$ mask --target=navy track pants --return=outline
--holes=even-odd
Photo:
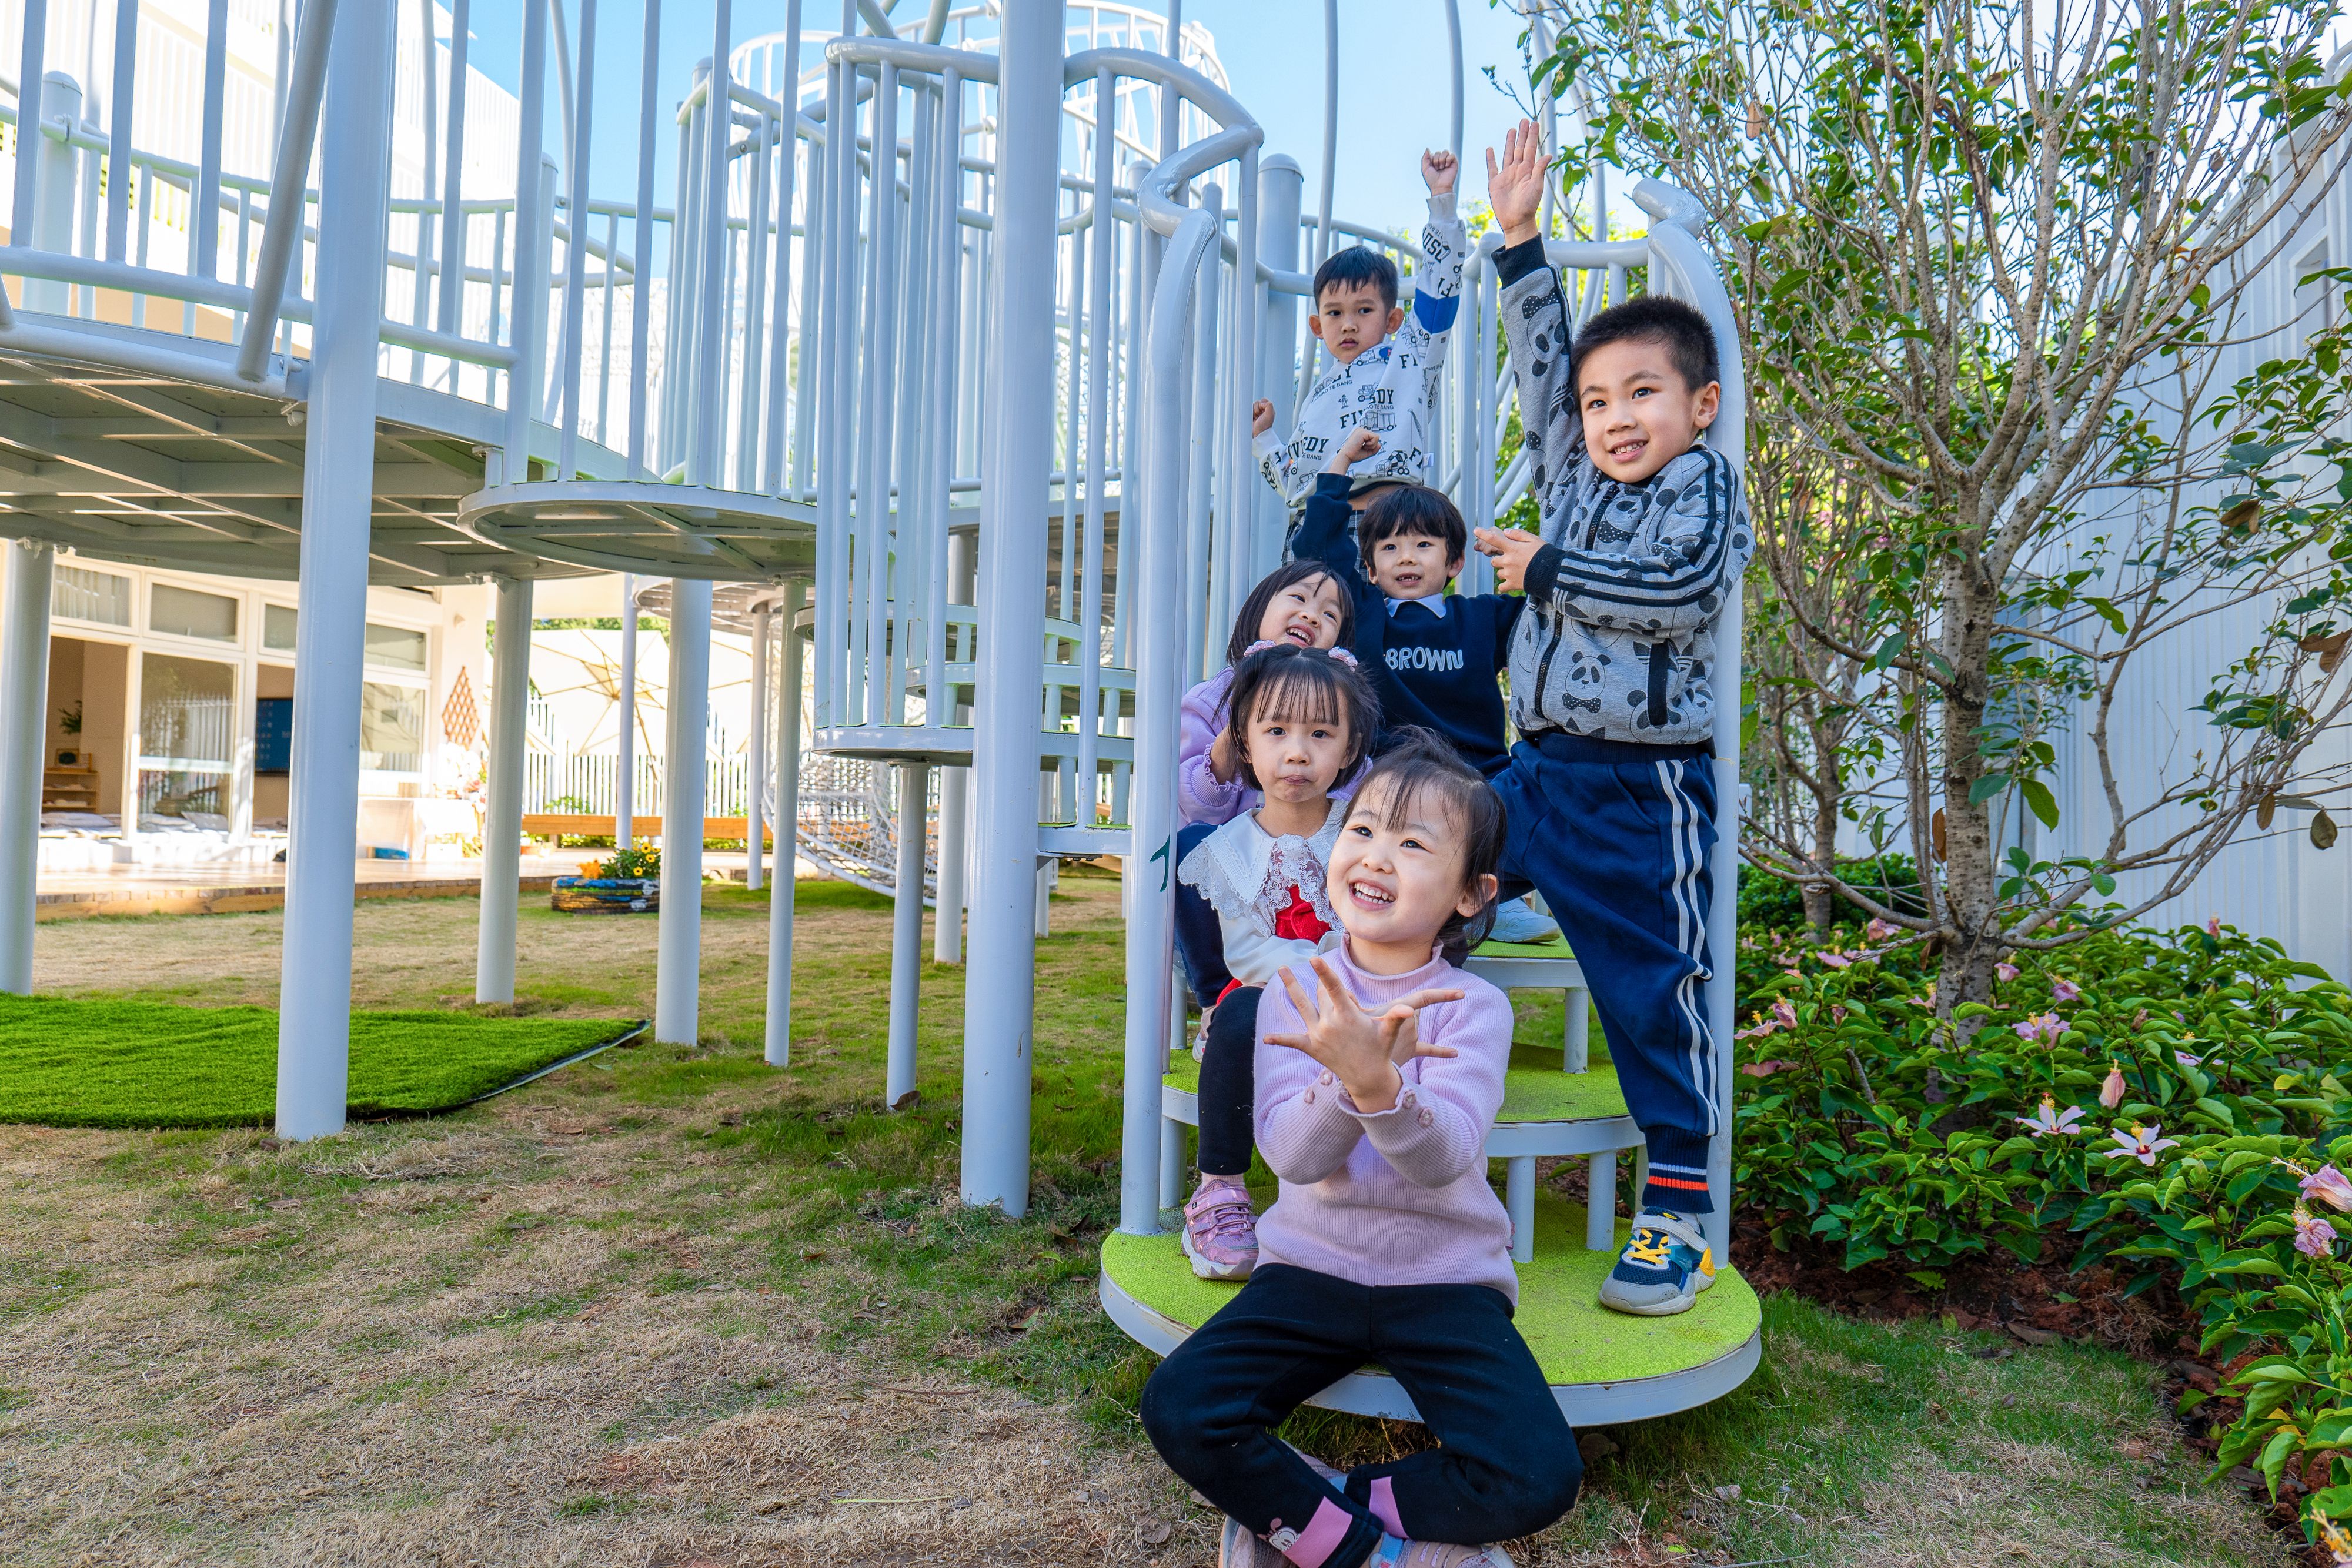
[[[1706,1211],[1706,1139],[1716,1127],[1716,1077],[1703,988],[1711,971],[1705,931],[1713,892],[1709,860],[1717,840],[1715,763],[1703,750],[1554,736],[1514,746],[1510,768],[1495,779],[1509,816],[1506,864],[1538,888],[1582,967],[1632,1114],[1649,1144],[1651,1199],[1671,1193],[1686,1212]]]

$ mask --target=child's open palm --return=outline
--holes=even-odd
[[[1322,956],[1309,960],[1318,978],[1317,995],[1309,996],[1288,968],[1282,971],[1280,978],[1304,1026],[1299,1032],[1265,1034],[1266,1042],[1297,1049],[1327,1068],[1339,1080],[1359,1109],[1372,1113],[1391,1108],[1402,1083],[1396,1068],[1418,1056],[1452,1057],[1459,1053],[1453,1048],[1419,1041],[1417,1032],[1418,1009],[1437,1003],[1463,999],[1459,989],[1424,989],[1391,1003],[1376,1014],[1366,1010]]]
[[[1489,203],[1507,245],[1518,245],[1537,235],[1536,223],[1543,194],[1547,167],[1540,131],[1532,120],[1523,119],[1517,126],[1507,132],[1500,163],[1491,147],[1486,151]]]

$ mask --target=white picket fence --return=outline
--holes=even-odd
[[[527,756],[523,809],[527,813],[575,812],[595,815],[614,815],[617,802],[618,760],[616,755],[532,751]],[[738,754],[709,756],[707,766],[704,815],[726,817],[748,815],[751,773],[750,758]],[[658,757],[637,756],[632,812],[640,822],[660,816],[665,808],[662,765]]]

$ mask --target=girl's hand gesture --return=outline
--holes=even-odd
[[[1508,131],[1499,165],[1493,149],[1486,150],[1490,204],[1506,245],[1517,245],[1536,236],[1547,169],[1540,131],[1533,120],[1523,118],[1518,126]]]
[[[1327,464],[1326,473],[1346,473],[1353,465],[1379,453],[1382,444],[1379,435],[1368,428],[1359,426],[1344,439]]]
[[[1376,1014],[1366,1011],[1322,956],[1310,960],[1318,982],[1319,1003],[1301,988],[1289,968],[1281,971],[1281,980],[1304,1025],[1303,1032],[1265,1035],[1266,1042],[1297,1049],[1326,1067],[1338,1078],[1359,1110],[1373,1114],[1393,1108],[1402,1084],[1399,1065],[1419,1055],[1448,1057],[1459,1054],[1452,1048],[1420,1043],[1415,1016],[1420,1009],[1439,1002],[1461,999],[1465,993],[1456,989],[1425,989],[1396,1001]]]
[[[1254,437],[1265,434],[1272,428],[1275,416],[1274,405],[1269,400],[1258,399],[1254,402],[1252,407],[1252,434]]]
[[[1426,184],[1433,195],[1443,196],[1454,192],[1457,176],[1457,159],[1451,151],[1425,151],[1421,161],[1421,172]]]

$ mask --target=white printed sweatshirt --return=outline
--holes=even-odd
[[[1467,234],[1451,193],[1429,197],[1429,217],[1421,238],[1423,259],[1415,274],[1412,306],[1397,334],[1319,377],[1298,411],[1296,425],[1286,443],[1270,430],[1255,437],[1253,447],[1265,476],[1295,515],[1303,508],[1328,456],[1351,430],[1366,426],[1381,436],[1382,450],[1349,469],[1351,477],[1425,481],[1431,455],[1431,433],[1447,340],[1458,307]]]

